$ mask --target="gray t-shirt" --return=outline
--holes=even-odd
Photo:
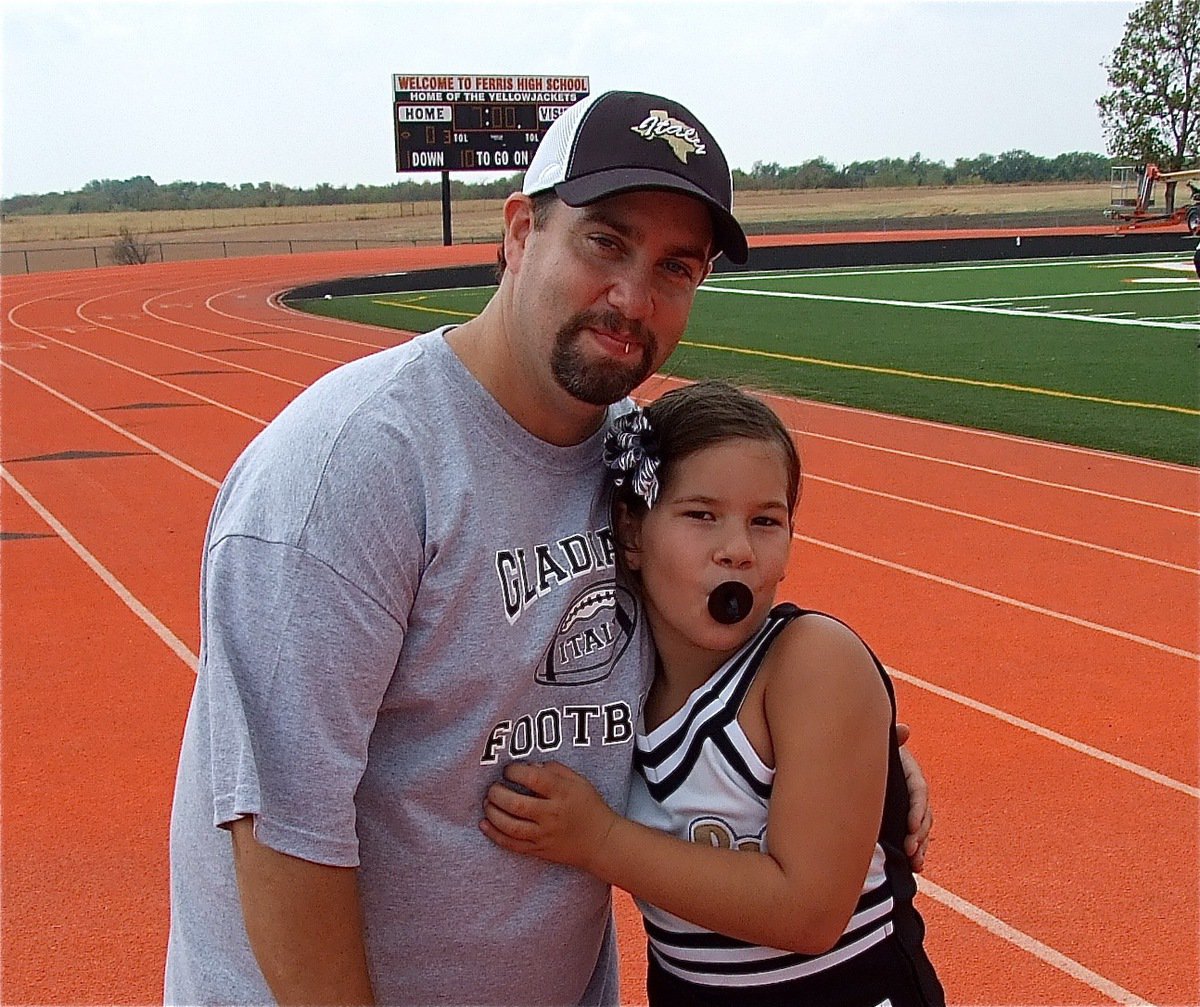
[[[484,792],[512,759],[558,760],[584,773],[612,805],[623,809],[629,786],[633,730],[649,678],[649,639],[635,600],[614,581],[613,550],[602,489],[601,434],[567,449],[543,443],[516,424],[466,370],[438,330],[336,369],[297,397],[248,447],[220,488],[201,562],[201,662],[182,747],[171,827],[171,924],[165,983],[166,1003],[266,1002],[271,999],[247,942],[231,859],[230,820],[252,813],[259,841],[284,853],[325,864],[357,866],[371,979],[379,1003],[538,1004],[617,1002],[609,889],[583,873],[501,851],[478,831]]]

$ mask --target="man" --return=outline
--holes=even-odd
[[[682,336],[695,292],[719,252],[744,263],[746,239],[732,216],[730,171],[716,142],[685,107],[653,95],[609,91],[570,108],[546,134],[518,192],[505,203],[500,288],[478,318],[338,368],[303,393],[249,446],[224,483],[213,511],[202,561],[202,659],[182,750],[171,828],[172,910],[166,974],[167,1002],[610,1004],[618,997],[608,888],[578,873],[511,856],[488,842],[477,828],[485,790],[510,760],[554,758],[582,772],[619,808],[629,782],[632,732],[649,678],[650,642],[634,598],[615,582],[600,463],[604,426],[620,401],[664,361]]]

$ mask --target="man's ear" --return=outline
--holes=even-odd
[[[640,541],[641,519],[635,516],[624,502],[618,501],[615,506],[616,528],[616,547],[622,550],[627,568],[631,571],[640,571]]]
[[[507,268],[519,270],[528,236],[533,230],[533,206],[532,199],[523,193],[517,192],[511,194],[506,200],[504,206],[504,252]]]

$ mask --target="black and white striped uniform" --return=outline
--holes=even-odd
[[[887,789],[881,831],[857,907],[840,941],[827,953],[810,955],[757,946],[705,930],[647,903],[639,902],[649,938],[650,973],[648,982],[651,1004],[813,1004],[861,1007],[943,1004],[945,996],[922,947],[924,926],[911,901],[917,887],[902,849],[909,803],[894,732],[895,706],[891,682],[876,658],[892,704],[893,720]],[[635,774],[628,814],[632,819],[687,840],[733,848],[767,850],[766,822],[774,770],[762,762],[737,722],[737,714],[763,658],[784,626],[805,611],[787,603],[774,608],[763,627],[667,720],[648,734],[639,730],[635,740]]]

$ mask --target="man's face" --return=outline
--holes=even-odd
[[[626,396],[661,365],[677,345],[685,328],[697,286],[708,275],[712,232],[709,212],[700,201],[673,192],[643,191],[611,197],[590,206],[575,208],[559,203],[552,207],[543,226],[530,234],[521,260],[517,309],[525,332],[539,333],[530,343],[532,353],[548,354],[550,375],[557,386],[577,401],[601,407]]]

